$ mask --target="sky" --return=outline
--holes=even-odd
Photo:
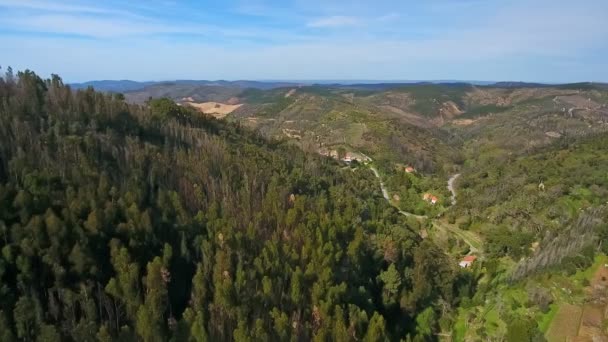
[[[141,81],[187,79],[228,80],[455,80],[553,82],[608,81],[608,0],[261,0],[181,1],[173,0],[88,1],[0,0],[0,66],[19,70],[30,69],[45,77],[54,72],[69,82],[114,79],[128,79]]]

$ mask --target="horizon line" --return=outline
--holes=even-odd
[[[608,81],[598,81],[582,80],[565,82],[543,81],[502,80],[479,80],[457,79],[193,79],[180,78],[176,79],[145,80],[127,79],[95,79],[84,81],[68,81],[67,84],[83,84],[97,82],[124,82],[147,83],[182,82],[249,82],[272,83],[306,83],[311,85],[318,84],[324,84],[328,85],[335,84],[349,85],[364,84],[377,84],[422,83],[426,82],[431,83],[467,83],[471,84],[478,83],[485,83],[489,84],[500,83],[515,83],[532,84],[555,85],[590,83],[607,84]]]

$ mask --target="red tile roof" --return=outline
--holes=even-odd
[[[472,255],[469,255],[465,256],[462,260],[462,261],[471,262],[475,261],[477,257],[477,256]]]

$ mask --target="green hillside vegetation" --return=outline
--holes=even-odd
[[[450,207],[450,200],[451,194],[447,189],[445,179],[438,177],[434,177],[417,173],[406,173],[403,167],[396,167],[385,176],[387,189],[390,189],[391,195],[397,195],[398,200],[393,200],[394,204],[404,211],[420,215],[426,215],[432,217],[436,216],[441,213],[446,209]],[[428,193],[437,197],[438,201],[435,205],[423,200],[423,194]]]
[[[449,101],[452,101],[457,104],[460,108],[464,107],[464,102],[463,98],[467,91],[473,87],[468,84],[416,84],[396,89],[398,91],[406,92],[414,97],[416,103],[411,107],[415,112],[427,117],[432,117],[436,116],[442,103]]]
[[[392,114],[360,101],[353,101],[345,94],[319,88],[306,87],[296,90],[295,94],[287,98],[267,97],[266,102],[274,98],[276,102],[261,109],[257,112],[253,110],[244,115],[242,110],[235,115],[238,120],[254,118],[259,121],[255,127],[275,137],[284,137],[283,128],[300,132],[301,140],[315,150],[322,146],[329,148],[345,147],[350,150],[365,153],[376,159],[388,161],[399,161],[414,164],[420,169],[431,172],[442,172],[441,166],[450,154],[450,147],[445,144],[445,135],[433,128],[421,129]]]
[[[285,142],[270,140],[238,125],[206,117],[162,98],[143,106],[127,105],[120,95],[102,94],[89,89],[73,92],[56,76],[44,81],[29,70],[15,75],[9,71],[0,82],[0,340],[49,341],[250,341],[329,340],[341,341],[432,340],[437,332],[449,329],[453,309],[470,296],[474,279],[458,269],[452,259],[430,241],[422,241],[417,231],[382,198],[375,178],[366,168],[349,169],[330,159],[307,153]]]
[[[196,102],[206,102],[211,101],[220,102],[224,102],[231,98],[240,95],[243,90],[237,87],[229,87],[205,85],[193,85],[167,82],[153,85],[147,87],[142,90],[131,91],[125,93],[126,98],[129,102],[142,104],[150,98],[162,98],[164,97],[177,100],[183,98],[191,97]]]
[[[242,91],[239,96],[245,103],[252,104],[270,104],[278,101],[285,97],[285,94],[288,90],[282,88],[278,89],[270,90],[265,90],[249,88]]]
[[[246,89],[229,82],[207,85],[183,83],[159,84],[124,95],[99,93],[90,88],[73,91],[56,76],[44,81],[29,70],[15,75],[10,70],[0,81],[0,341],[266,341],[436,341],[537,341],[606,333],[604,311],[608,305],[608,243],[608,93],[604,85],[588,83],[555,86],[507,82],[491,86],[460,84],[418,84],[390,86],[278,85],[272,89]],[[174,102],[190,96],[196,101],[238,102],[243,105],[220,121]],[[346,163],[320,154],[369,156],[370,161]],[[459,172],[455,185],[457,202],[453,207],[446,180]],[[460,269],[457,262],[467,254],[478,257],[470,269]],[[422,198],[425,193],[438,197],[435,206]]]
[[[586,295],[592,271],[582,278],[576,270],[598,268],[597,252],[606,252],[605,243],[608,219],[605,207],[606,197],[608,129],[607,92],[597,87],[577,86],[484,87],[429,85],[413,85],[394,89],[361,92],[333,90],[331,95],[317,91],[315,97],[302,97],[306,111],[293,107],[277,115],[273,127],[293,127],[316,134],[313,146],[320,143],[353,151],[362,151],[373,158],[388,191],[391,203],[404,211],[433,218],[444,215],[441,219],[407,218],[410,225],[427,231],[439,246],[456,257],[472,252],[481,258],[471,274],[477,286],[469,288],[472,300],[463,300],[450,316],[453,320],[443,332],[450,332],[452,340],[503,340],[512,341],[539,340],[563,333],[553,327],[567,326],[575,337],[578,326],[560,321],[564,316],[582,314],[583,303],[590,300]],[[463,175],[456,183],[458,203],[452,209],[445,183],[449,175],[458,172]],[[438,197],[438,204],[433,206],[421,199],[426,191]],[[449,101],[454,103],[462,113],[440,113]],[[402,168],[407,165],[414,166],[418,172],[407,174]]]
[[[605,150],[608,145],[608,134],[602,134],[571,143],[557,144],[546,151],[524,156],[501,159],[495,159],[490,163],[480,163],[465,171],[459,185],[459,196],[461,200],[454,215],[464,217],[465,227],[483,232],[488,236],[489,250],[495,250],[498,256],[508,254],[517,257],[527,253],[524,242],[528,245],[534,241],[541,241],[548,234],[563,234],[565,229],[571,229],[570,225],[577,220],[582,212],[605,205],[608,194],[608,155]],[[518,248],[501,247],[493,248],[492,243],[500,245],[504,243],[499,235],[504,231],[504,238],[527,237],[522,241],[512,241],[513,245],[520,244]]]
[[[474,105],[467,108],[466,112],[458,118],[465,119],[470,119],[475,118],[486,115],[500,113],[509,110],[513,108],[513,106],[500,106],[493,104],[489,104],[485,105]]]
[[[274,138],[291,140],[299,147],[311,152],[328,149],[365,153],[372,158],[383,174],[391,195],[397,194],[401,199],[395,204],[404,210],[424,214],[435,214],[447,208],[449,195],[445,187],[446,178],[460,170],[467,159],[466,168],[475,168],[475,164],[493,163],[497,159],[508,159],[512,153],[520,155],[539,151],[555,142],[557,135],[568,141],[574,141],[589,134],[606,131],[606,124],[598,124],[598,120],[605,120],[600,104],[606,100],[606,94],[596,89],[584,93],[567,88],[504,88],[488,86],[476,87],[464,84],[414,84],[383,90],[369,90],[361,91],[333,86],[319,86],[296,88],[289,97],[284,97],[291,89],[276,89],[272,91],[247,91],[250,100],[245,100],[246,104],[234,114],[233,118]],[[395,170],[395,165],[411,165],[419,171],[419,178],[414,187]],[[442,206],[432,207],[420,199],[427,191],[441,198]],[[588,99],[592,99],[592,109],[571,113],[567,110]],[[441,114],[440,109],[445,109],[446,103],[454,103],[461,112]],[[454,125],[451,120],[470,119],[472,123],[465,125]],[[248,101],[255,104],[263,103],[262,107],[248,107]]]
[[[576,336],[581,324],[582,311],[590,307],[605,306],[606,288],[602,288],[592,289],[592,283],[596,283],[598,271],[607,272],[602,269],[607,260],[606,256],[602,254],[593,257],[595,252],[591,247],[580,252],[580,259],[586,261],[577,263],[577,272],[555,267],[549,272],[530,276],[523,280],[513,283],[509,281],[512,264],[504,260],[486,261],[483,267],[474,268],[473,272],[479,280],[475,293],[470,301],[463,302],[459,308],[452,335],[456,341],[484,340],[504,339],[508,341],[540,341],[544,340],[557,341],[565,339],[567,333],[572,337]]]

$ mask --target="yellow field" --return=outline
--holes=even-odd
[[[215,102],[205,102],[201,103],[191,102],[185,102],[185,104],[193,107],[206,114],[210,114],[217,118],[223,118],[230,113],[239,108],[243,104],[238,104],[232,105]]]

